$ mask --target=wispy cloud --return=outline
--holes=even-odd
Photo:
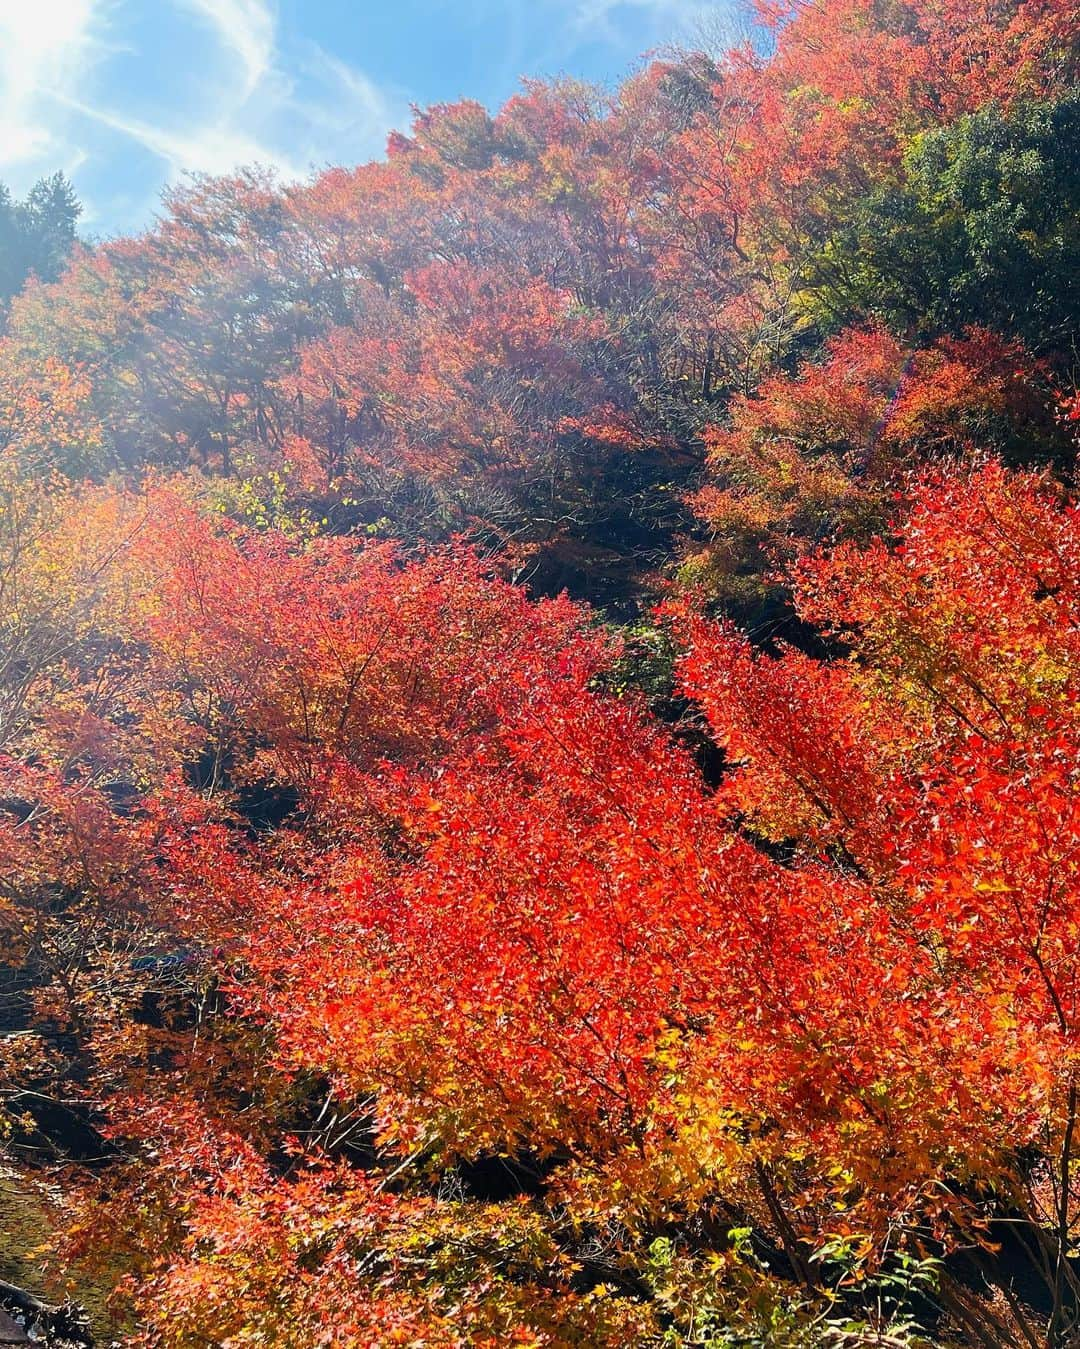
[[[405,101],[388,95],[365,74],[307,41],[286,55],[279,50],[276,13],[264,0],[174,0],[177,10],[189,12],[210,26],[218,41],[219,53],[241,78],[213,83],[218,95],[194,126],[187,116],[175,123],[152,120],[110,107],[81,105],[83,114],[123,134],[167,162],[172,179],[184,172],[225,173],[241,165],[263,164],[288,179],[302,177],[312,165],[339,153],[338,136],[349,131],[355,135],[357,154],[377,154],[396,116],[405,110]]]
[[[181,6],[194,12],[212,26],[221,42],[235,54],[239,61],[243,74],[239,87],[241,102],[252,94],[271,70],[276,40],[276,21],[273,11],[260,0],[178,0]]]
[[[50,106],[51,91],[60,88],[76,88],[95,58],[103,51],[97,32],[102,6],[94,0],[31,0],[23,4],[0,4],[0,172],[51,155],[69,165],[78,160],[78,150],[64,144],[63,128],[54,124]]]
[[[617,76],[645,49],[693,39],[700,18],[731,13],[746,0],[459,0],[395,0],[388,6],[379,0],[209,0],[0,0],[0,178],[20,194],[38,177],[61,167],[73,176],[91,228],[135,228],[151,216],[161,187],[190,171],[226,173],[240,166],[264,164],[290,180],[329,162],[355,163],[379,155],[389,129],[409,125],[409,104],[471,95],[495,105],[514,91],[519,76],[553,74],[562,69],[604,80]]]
[[[709,3],[705,0],[574,0],[570,21],[571,27],[579,33],[590,32],[612,41],[618,41],[620,19],[633,12],[652,22],[658,33],[670,42],[693,37],[699,28],[713,26],[719,16],[732,14],[735,4]]]
[[[170,179],[184,173],[197,171],[212,174],[226,174],[237,167],[260,164],[273,169],[284,178],[302,177],[306,167],[226,124],[206,125],[188,131],[163,127],[136,117],[112,111],[58,95],[57,99],[73,111],[90,120],[130,139],[167,163]]]
[[[225,174],[241,166],[264,165],[286,180],[304,177],[312,168],[333,160],[369,158],[380,153],[388,130],[407,121],[409,100],[402,92],[385,89],[364,72],[306,39],[295,39],[283,50],[273,0],[156,0],[151,15],[130,0],[26,0],[20,6],[0,0],[0,175],[21,191],[39,174],[61,167],[71,173],[95,159],[124,160],[119,146],[126,141],[162,165],[152,194],[191,171]],[[138,63],[158,25],[168,20],[181,56],[163,81],[131,79],[119,58]],[[124,198],[124,210],[146,217],[153,205],[137,187]],[[84,189],[88,221],[107,214]]]
[[[403,90],[378,84],[364,72],[334,56],[314,42],[306,42],[296,56],[296,77],[279,99],[277,116],[296,130],[296,153],[308,167],[328,161],[355,162],[373,157],[382,150],[388,130],[408,125],[411,101]]]
[[[193,171],[224,175],[240,166],[259,165],[273,169],[283,180],[299,179],[327,161],[364,159],[379,153],[389,128],[404,123],[409,107],[403,95],[389,95],[367,76],[312,43],[304,44],[292,76],[268,63],[258,84],[240,108],[232,104],[218,108],[214,117],[194,126],[165,126],[143,118],[58,94],[57,98],[72,111],[131,140],[166,162],[170,179]]]

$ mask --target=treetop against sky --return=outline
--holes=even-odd
[[[0,178],[21,195],[41,176],[60,168],[72,179],[85,206],[84,228],[95,235],[138,229],[155,213],[161,188],[192,171],[223,173],[253,162],[273,166],[286,178],[301,177],[329,163],[355,163],[380,155],[389,130],[408,128],[410,105],[455,100],[466,95],[495,106],[516,91],[521,77],[569,73],[588,80],[615,81],[647,50],[686,38],[730,12],[730,5],[683,0],[474,0],[406,0],[390,6],[377,0],[44,0],[32,6],[6,0],[0,4]]]

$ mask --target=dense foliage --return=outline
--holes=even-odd
[[[7,186],[0,182],[0,307],[5,307],[31,275],[43,281],[55,281],[64,269],[75,243],[75,229],[81,210],[71,185],[61,173],[37,182],[23,201],[14,200]]]
[[[753,43],[654,62],[610,95],[565,82],[529,85],[494,116],[471,102],[428,109],[381,161],[284,188],[255,170],[177,190],[151,231],[23,266],[0,345],[0,1135],[9,1167],[53,1208],[52,1281],[93,1278],[110,1288],[121,1342],[159,1349],[254,1345],[1070,1346],[1080,1334],[1080,510],[1071,486],[1080,400],[1075,362],[1080,246],[1080,23],[1067,0],[823,0],[763,7]],[[61,1315],[0,1284],[0,1302],[47,1322]],[[67,199],[59,180],[1,225]]]

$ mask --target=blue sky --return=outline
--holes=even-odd
[[[516,90],[520,76],[565,74],[610,83],[634,67],[643,52],[687,40],[715,21],[724,7],[697,0],[304,0],[0,0],[0,178],[21,196],[38,177],[62,168],[73,180],[85,208],[83,231],[96,237],[137,229],[152,221],[162,187],[194,169],[223,173],[240,164],[267,163],[291,180],[325,164],[360,162],[381,155],[388,129],[409,125],[409,106],[473,96],[493,108]]]

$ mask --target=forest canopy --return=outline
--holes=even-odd
[[[284,185],[257,167],[176,187],[145,234],[79,244],[75,195],[60,175],[0,204],[0,1153],[4,1174],[40,1207],[49,1241],[0,1269],[0,1307],[55,1345],[109,1341],[151,1349],[385,1346],[964,1346],[1063,1349],[1080,1341],[1080,511],[1074,483],[1080,416],[1080,16],[1071,0],[787,0],[760,6],[746,42],[651,60],[616,89],[532,81],[495,113],[471,101],[422,109],[379,160]],[[96,1291],[91,1328],[66,1295]]]

